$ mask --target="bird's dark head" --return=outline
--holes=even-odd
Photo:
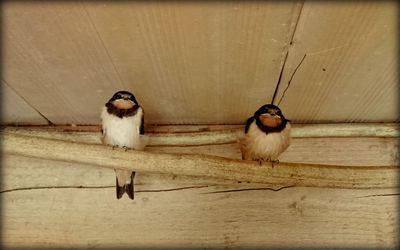
[[[272,104],[268,104],[261,106],[254,114],[254,119],[256,120],[257,126],[261,129],[266,132],[279,132],[285,128],[286,124],[288,121],[284,116],[281,111],[280,108]]]
[[[134,95],[131,93],[127,91],[119,91],[115,93],[108,102],[118,109],[130,109],[133,107],[138,105],[138,104]]]

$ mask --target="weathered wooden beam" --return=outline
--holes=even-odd
[[[292,139],[292,143],[288,150],[281,155],[280,160],[288,162],[335,165],[362,166],[374,166],[378,165],[387,166],[399,165],[398,137],[393,137],[364,136],[360,137],[296,137]],[[147,134],[150,138],[146,151],[153,151],[171,153],[191,153],[220,156],[232,159],[241,159],[240,148],[236,140],[220,144],[216,138],[222,138],[218,133],[224,133],[238,127],[231,125],[213,125],[209,126],[201,125],[183,125],[181,126],[155,126],[147,128]],[[34,127],[8,127],[3,130],[8,133],[33,136],[51,139],[59,139],[68,141],[92,144],[100,144],[100,127],[96,126],[79,126],[75,127],[71,126],[36,126]],[[195,139],[207,133],[216,135],[218,137],[206,136],[207,140],[202,139],[200,140]],[[207,144],[198,144],[202,141]],[[179,136],[181,139],[174,139]]]
[[[342,123],[336,124],[295,124],[292,133],[292,137],[399,137],[400,135],[399,124],[393,123],[380,124],[376,123]]]
[[[399,168],[386,166],[364,167],[336,166],[288,163],[282,162],[278,164],[264,163],[260,166],[257,162],[234,160],[220,157],[190,154],[175,154],[133,151],[113,150],[109,147],[101,145],[77,143],[60,140],[47,139],[31,136],[14,134],[3,131],[3,153],[52,160],[77,163],[102,167],[134,170],[139,172],[160,173],[180,175],[210,177],[220,179],[253,183],[263,183],[287,186],[326,187],[339,188],[386,188],[399,187],[397,176]]]
[[[227,126],[215,125],[213,126],[154,126],[147,129],[151,134],[149,142],[149,146],[159,146],[202,145],[232,143],[237,141],[243,134],[243,126],[235,126],[231,125]],[[292,138],[299,138],[334,137],[399,137],[400,135],[398,124],[310,124],[304,125],[294,124],[292,131]],[[48,129],[43,129],[43,127],[26,127],[22,130],[21,127],[8,127],[2,128],[5,132],[28,135],[54,139],[62,139],[80,142],[100,144],[100,129],[98,126],[70,127],[63,126],[57,127],[45,127]]]

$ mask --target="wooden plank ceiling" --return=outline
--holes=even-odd
[[[7,123],[30,124],[47,124],[48,122],[43,116],[30,106],[29,107],[28,103],[17,94],[6,84],[2,84],[1,89],[2,103],[2,107],[7,107],[3,110],[2,117],[2,121],[7,124]]]
[[[146,122],[156,124],[240,124],[262,104],[271,102],[277,88],[275,103],[279,101],[294,70],[306,53],[307,55],[294,77],[280,105],[289,118],[298,123],[339,122],[365,122],[398,121],[397,105],[396,38],[396,2],[347,2],[333,3],[321,1],[292,2],[264,1],[98,1],[70,2],[64,1],[52,2],[4,1],[3,6],[3,64],[2,87],[6,97],[2,101],[3,112],[7,115],[2,123],[15,123],[48,124],[46,119],[55,124],[99,124],[100,108],[115,91],[123,89],[133,91],[146,112]],[[278,88],[276,87],[283,67],[282,78]]]

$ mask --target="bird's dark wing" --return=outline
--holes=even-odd
[[[101,138],[101,142],[104,144],[106,144],[105,141],[106,132],[102,126],[101,132],[102,134]]]
[[[249,129],[251,124],[254,120],[254,117],[253,116],[249,118],[248,119],[246,122],[245,129],[245,133],[247,133]]]
[[[144,133],[144,113],[143,111],[141,119],[140,132],[141,135],[144,135],[145,131]]]

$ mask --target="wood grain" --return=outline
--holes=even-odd
[[[220,157],[195,154],[173,154],[137,151],[126,151],[118,149],[113,150],[109,147],[101,145],[77,143],[15,134],[3,133],[3,153],[23,156],[91,165],[101,167],[114,168],[143,172],[206,177],[253,183],[266,183],[287,186],[327,187],[344,188],[391,188],[399,186],[396,177],[398,173],[398,168],[394,166],[382,166],[360,167],[305,164],[280,162],[273,164],[265,161],[261,166],[258,162],[236,160]]]
[[[341,3],[308,1],[303,2],[244,1],[117,1],[108,3],[95,1],[75,2],[50,2],[6,1],[3,5],[3,42],[4,50],[3,79],[27,102],[55,124],[99,124],[100,109],[115,91],[125,89],[133,91],[146,112],[146,121],[155,124],[241,124],[261,105],[271,101],[286,55],[289,50],[276,100],[282,96],[289,79],[302,57],[308,54],[285,94],[281,107],[288,118],[298,123],[343,122],[388,122],[399,121],[397,105],[396,30],[397,6],[395,1],[367,2],[345,2]]]
[[[1,191],[3,215],[2,246],[6,248],[26,247],[33,248],[90,248],[97,249],[106,247],[165,248],[324,248],[366,248],[395,249],[398,245],[399,228],[397,223],[398,205],[397,189],[373,189],[367,190],[312,188],[289,188],[274,192],[266,185],[221,183],[217,181],[203,178],[189,179],[180,175],[158,175],[138,173],[135,200],[124,199],[116,200],[114,187],[115,175],[113,170],[14,156],[7,156],[1,160],[7,188],[28,188],[27,190]],[[29,187],[50,187],[41,189],[29,189]],[[65,186],[84,186],[71,189]]]
[[[31,106],[6,84],[3,82],[1,82],[0,88],[1,94],[0,92],[1,98],[1,109],[2,114],[1,119],[1,123],[4,124],[25,125],[23,124],[40,125],[48,125],[48,121],[44,118]]]
[[[4,44],[5,50],[4,79],[42,113],[55,124],[98,124],[100,109],[115,91],[122,89],[133,91],[146,112],[146,120],[151,123],[164,124],[210,124],[241,123],[260,105],[269,100],[272,96],[291,34],[293,23],[297,19],[299,6],[291,2],[277,4],[263,1],[235,2],[218,1],[213,3],[204,1],[183,2],[165,1],[119,1],[111,3],[95,2],[46,2],[34,3],[9,1],[4,4]],[[248,89],[244,95],[243,88]]]
[[[291,146],[281,155],[280,160],[286,162],[337,165],[360,166],[399,166],[398,135],[398,129],[394,124],[366,125],[367,124],[355,125],[335,124],[337,125],[293,125],[293,133],[296,137],[292,138]],[[234,159],[241,159],[240,147],[237,141],[243,133],[241,129],[236,126],[157,126],[150,129],[148,146],[145,151],[155,152],[201,154],[219,156]],[[25,135],[51,139],[57,139],[88,144],[100,144],[100,128],[95,126],[77,127],[54,126],[56,127],[11,127],[3,128],[3,132],[20,135]],[[323,133],[334,137],[322,137]]]
[[[337,3],[331,2],[306,1],[302,10],[287,61],[277,96],[279,100],[283,93],[293,72],[306,53],[306,57],[294,77],[280,106],[289,118],[300,123],[331,122],[369,122],[398,121],[399,115],[397,106],[398,94],[397,53],[398,40],[396,35],[397,19],[397,3],[393,1],[387,1],[363,3],[354,1]]]
[[[112,64],[102,43],[80,2],[47,2],[7,1],[2,5],[4,25],[3,32],[4,60],[2,77],[11,86],[26,100],[52,122],[56,124],[90,124],[99,123],[100,109],[115,91],[124,88]]]
[[[270,100],[274,91],[289,40],[293,32],[291,23],[297,20],[299,7],[293,2],[276,3],[263,1],[201,1],[179,2],[167,1],[125,2],[121,1],[110,5],[97,2],[86,2],[85,6],[124,82],[130,89],[136,93],[146,112],[148,121],[155,124],[235,124],[243,122],[259,106]]]

